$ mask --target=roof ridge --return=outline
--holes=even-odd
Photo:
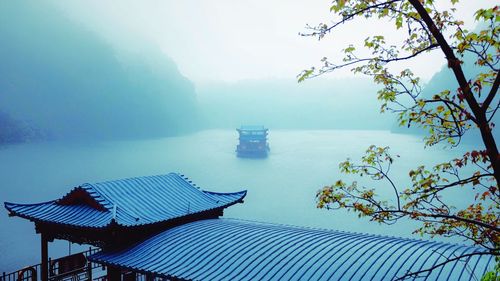
[[[295,225],[291,224],[283,223],[267,222],[255,220],[239,218],[224,217],[226,218],[218,218],[219,220],[228,221],[232,221],[250,223],[254,223],[265,225],[285,227],[292,228],[297,228],[313,230],[320,231],[332,232],[336,232],[366,236],[397,239],[415,241],[419,241],[430,242],[440,244],[452,245],[457,246],[463,246],[473,248],[478,248],[477,246],[465,244],[461,244],[456,242],[446,242],[420,238],[413,238],[389,235],[377,234],[362,232],[353,231],[349,231],[327,228],[308,226]]]
[[[96,184],[104,184],[116,182],[121,181],[135,180],[140,179],[158,177],[172,175],[177,175],[181,177],[185,177],[179,173],[174,172],[170,172],[167,174],[160,174],[143,176],[139,176],[124,178],[121,179],[107,180],[93,183]],[[94,185],[90,183],[89,183],[84,183],[92,186]]]
[[[105,204],[110,206],[105,206],[105,207],[109,212],[110,210],[111,212],[113,203],[104,195],[96,188],[95,188],[94,184],[90,183],[83,183],[80,187],[85,189],[86,191],[91,190],[92,190],[92,193],[96,194],[99,196],[95,196],[88,192],[91,197],[97,200],[97,198],[101,199],[105,202],[107,203]]]
[[[94,183],[96,184],[85,183],[88,189],[91,189],[103,199],[107,204],[107,210],[113,213],[113,221],[119,225],[125,226],[128,224],[121,220],[125,217],[131,218],[137,222],[140,220],[140,217],[135,213],[130,210],[122,208],[117,202],[113,202],[105,195],[99,191],[100,189],[95,187],[95,185],[106,185],[115,183],[120,182],[137,181],[150,180],[154,180],[159,178],[175,176],[180,180],[184,182],[188,185],[195,191],[199,192],[208,200],[216,204],[220,203],[213,198],[209,196],[202,190],[189,180],[190,179],[186,176],[177,172],[170,172],[166,174],[162,174],[143,176],[131,177],[122,179],[110,180]]]
[[[99,192],[89,183],[85,183],[75,187],[65,195],[61,198],[55,201],[60,205],[73,205],[72,203],[76,202],[81,201],[91,207],[101,211],[110,211],[110,208],[107,206],[110,202]],[[103,201],[108,204],[103,204],[102,200]],[[93,192],[89,192],[90,189]],[[96,193],[99,196],[95,196]]]

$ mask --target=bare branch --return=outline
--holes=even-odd
[[[365,7],[367,8],[361,9],[351,14],[345,15],[343,15],[343,19],[340,21],[335,23],[331,26],[322,30],[321,29],[321,34],[324,34],[331,31],[331,30],[344,23],[356,17],[357,16],[361,15],[370,10],[385,6],[387,6],[393,3],[400,2],[403,0],[391,0],[372,5]],[[315,36],[319,34],[315,32],[310,34],[299,33],[299,35],[304,36]]]
[[[497,227],[492,225],[487,224],[483,222],[470,219],[461,217],[454,215],[437,214],[427,213],[420,213],[420,215],[424,217],[437,218],[444,218],[467,223],[483,227],[499,233],[500,233],[500,228]],[[382,210],[384,211],[379,211],[374,213],[394,213],[408,216],[413,215],[412,212],[401,210]]]
[[[482,255],[490,255],[499,256],[500,254],[497,252],[473,252],[475,253],[465,254],[452,258],[428,268],[427,268],[423,270],[413,272],[409,272],[402,276],[395,279],[396,280],[403,280],[407,278],[413,277],[417,277],[419,275],[423,273],[429,273],[437,268],[441,267],[451,262],[458,261],[464,258],[473,256]]]

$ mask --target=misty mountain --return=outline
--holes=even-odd
[[[199,125],[194,87],[191,82],[180,74],[174,62],[153,46],[144,47],[148,51],[140,54],[123,52],[83,26],[68,19],[55,7],[45,2],[35,2],[1,1],[0,6],[0,92],[0,110],[17,120],[28,123],[55,139],[79,139],[138,138],[170,135],[193,130]]]
[[[26,122],[19,121],[14,119],[10,116],[4,112],[0,112],[0,144],[11,143],[15,143],[24,142],[43,137],[39,131],[31,126]]]
[[[262,124],[271,128],[290,129],[390,129],[394,115],[379,113],[380,105],[376,98],[376,87],[369,79],[327,79],[315,78],[298,84],[296,80],[249,80],[231,83],[216,83],[197,85],[198,100],[208,127],[215,128],[234,128],[244,124]]]

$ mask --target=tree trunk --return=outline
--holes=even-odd
[[[434,22],[419,0],[409,0],[409,1],[419,14],[429,30],[438,43],[441,49],[445,55],[448,61],[448,65],[453,71],[456,79],[465,97],[465,99],[473,114],[477,121],[477,125],[481,133],[481,136],[487,152],[488,157],[491,163],[496,181],[498,187],[500,184],[500,160],[498,156],[498,151],[496,143],[486,117],[486,112],[487,108],[482,108],[478,103],[473,94],[460,65],[453,51],[442,34],[435,25]]]

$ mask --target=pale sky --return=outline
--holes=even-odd
[[[330,0],[203,0],[167,1],[152,0],[144,1],[118,1],[88,0],[86,1],[60,1],[55,3],[66,11],[71,18],[81,22],[107,39],[118,48],[133,52],[147,52],[146,45],[153,45],[174,60],[182,74],[196,83],[213,82],[231,82],[250,79],[294,79],[301,70],[320,64],[319,60],[325,56],[334,61],[341,61],[340,50],[350,43],[360,44],[368,35],[383,34],[392,42],[401,42],[401,35],[394,31],[391,24],[378,21],[361,21],[348,23],[324,40],[319,41],[311,37],[302,37],[297,34],[305,31],[305,25],[331,21],[334,15],[329,12]],[[444,64],[443,55],[437,50],[435,53],[405,64],[404,67],[411,66],[415,73],[427,80]],[[491,5],[493,0],[466,0],[458,5],[459,17],[465,19],[467,28],[473,28],[472,14],[478,7]],[[346,70],[330,74],[326,77],[335,78],[353,76]]]

